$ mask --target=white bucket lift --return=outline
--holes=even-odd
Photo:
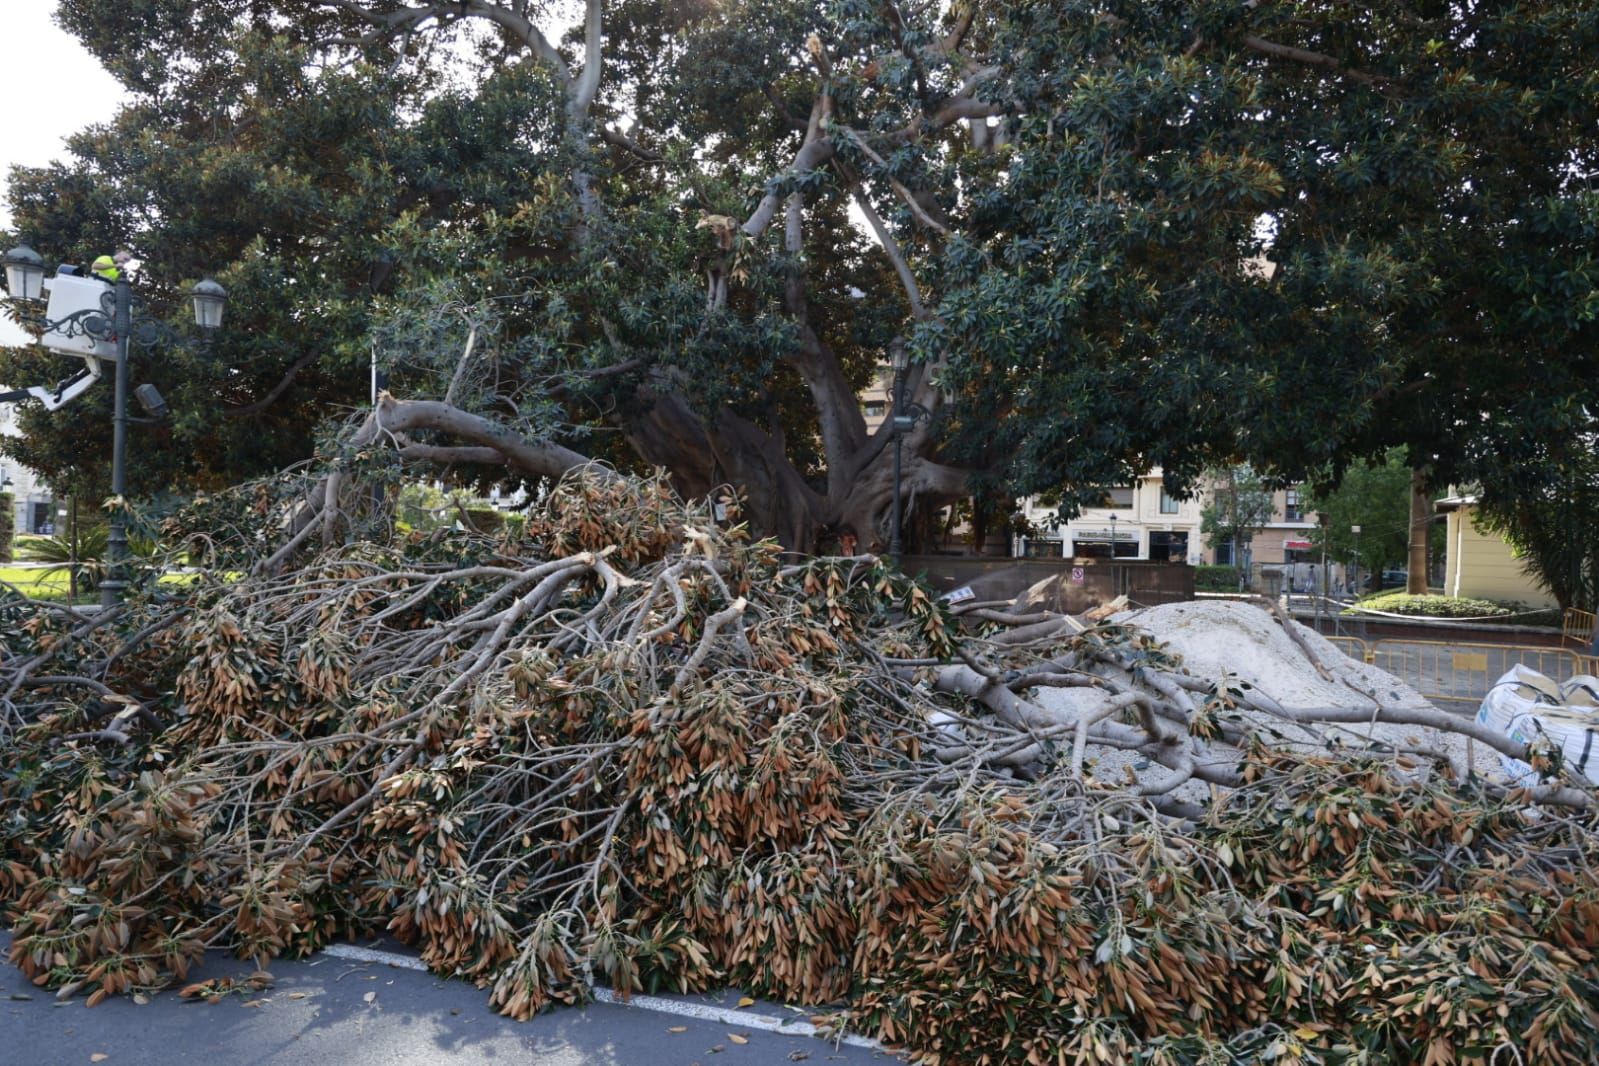
[[[40,343],[45,348],[83,359],[85,369],[52,387],[36,386],[0,394],[0,402],[9,402],[32,397],[40,401],[46,410],[53,411],[72,401],[96,383],[103,374],[102,361],[114,363],[117,357],[117,344],[111,337],[113,318],[112,301],[106,298],[115,291],[100,279],[60,274],[42,281],[50,295],[45,318],[53,326],[43,334]],[[87,332],[84,327],[92,316],[98,316],[94,333]]]
[[[83,331],[83,320],[87,313],[97,314],[103,319],[105,333],[109,335],[113,314],[111,296],[115,295],[113,288],[97,278],[74,276],[58,276],[44,279],[44,288],[50,293],[46,314],[47,320],[58,325],[44,334],[40,342],[44,347],[67,354],[112,360],[116,359],[116,345],[112,340],[93,336]]]

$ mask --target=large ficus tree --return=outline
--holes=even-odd
[[[882,531],[893,482],[886,429],[869,432],[858,401],[896,337],[910,345],[909,398],[932,413],[906,439],[905,487],[920,510],[972,494],[1060,492],[1068,501],[1158,464],[1179,488],[1206,467],[1244,459],[1269,477],[1334,479],[1350,461],[1397,445],[1437,483],[1472,476],[1484,458],[1513,471],[1524,437],[1556,438],[1582,419],[1595,384],[1599,11],[1579,0],[1504,5],[1008,0],[946,4],[877,0],[590,0],[564,33],[554,6],[521,0],[63,0],[59,17],[129,86],[132,101],[114,123],[75,138],[73,162],[11,177],[19,235],[74,257],[125,242],[147,261],[152,307],[207,269],[229,284],[235,328],[208,346],[166,351],[139,371],[175,393],[176,425],[140,458],[140,484],[228,481],[309,453],[318,423],[364,401],[370,362],[388,367],[397,397],[375,416],[407,455],[550,474],[587,456],[665,466],[691,495],[729,481],[746,494],[756,526],[802,548],[829,522]],[[34,412],[14,453],[47,473],[105,453],[88,417],[66,423]],[[38,354],[10,352],[3,379],[39,378]]]

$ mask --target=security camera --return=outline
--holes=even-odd
[[[139,386],[134,390],[136,398],[145,411],[151,416],[158,419],[163,418],[168,414],[168,405],[160,393],[154,385],[146,383]]]

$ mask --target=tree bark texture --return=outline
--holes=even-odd
[[[1433,508],[1427,488],[1425,469],[1417,468],[1412,471],[1408,562],[1406,592],[1413,595],[1425,595],[1428,589],[1429,545]]]

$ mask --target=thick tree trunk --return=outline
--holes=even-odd
[[[887,544],[894,488],[892,444],[880,438],[857,453],[865,467],[841,479],[829,476],[827,493],[815,491],[788,459],[779,439],[748,420],[724,410],[708,426],[677,393],[651,390],[638,394],[646,412],[625,425],[626,438],[642,459],[671,471],[676,489],[688,498],[703,497],[722,484],[732,485],[744,495],[749,522],[758,535],[773,535],[790,551],[813,551],[818,531],[825,525],[854,528],[862,550],[878,550]],[[905,437],[901,486],[908,529],[912,516],[940,508],[961,498],[966,492],[967,472],[926,459],[918,453],[929,444],[925,428],[920,427]]]
[[[893,452],[890,444],[856,477],[843,498],[828,501],[828,521],[853,527],[861,538],[861,548],[875,552],[885,550],[891,535],[891,516],[894,493]],[[903,455],[900,489],[903,506],[902,530],[907,533],[916,527],[918,518],[956,502],[966,494],[968,477],[966,471],[943,465],[915,454],[919,433],[907,436]]]
[[[642,388],[637,396],[644,413],[627,421],[623,428],[628,441],[640,458],[671,473],[675,489],[686,498],[702,498],[724,484],[733,487],[744,496],[747,519],[757,535],[771,535],[790,550],[808,552],[814,548],[816,532],[824,520],[825,503],[788,460],[781,439],[725,409],[708,425],[677,392]]]
[[[1426,488],[1425,473],[1424,469],[1414,469],[1412,473],[1407,585],[1406,592],[1415,595],[1424,595],[1428,588],[1429,545],[1431,525],[1433,516],[1430,496]]]

